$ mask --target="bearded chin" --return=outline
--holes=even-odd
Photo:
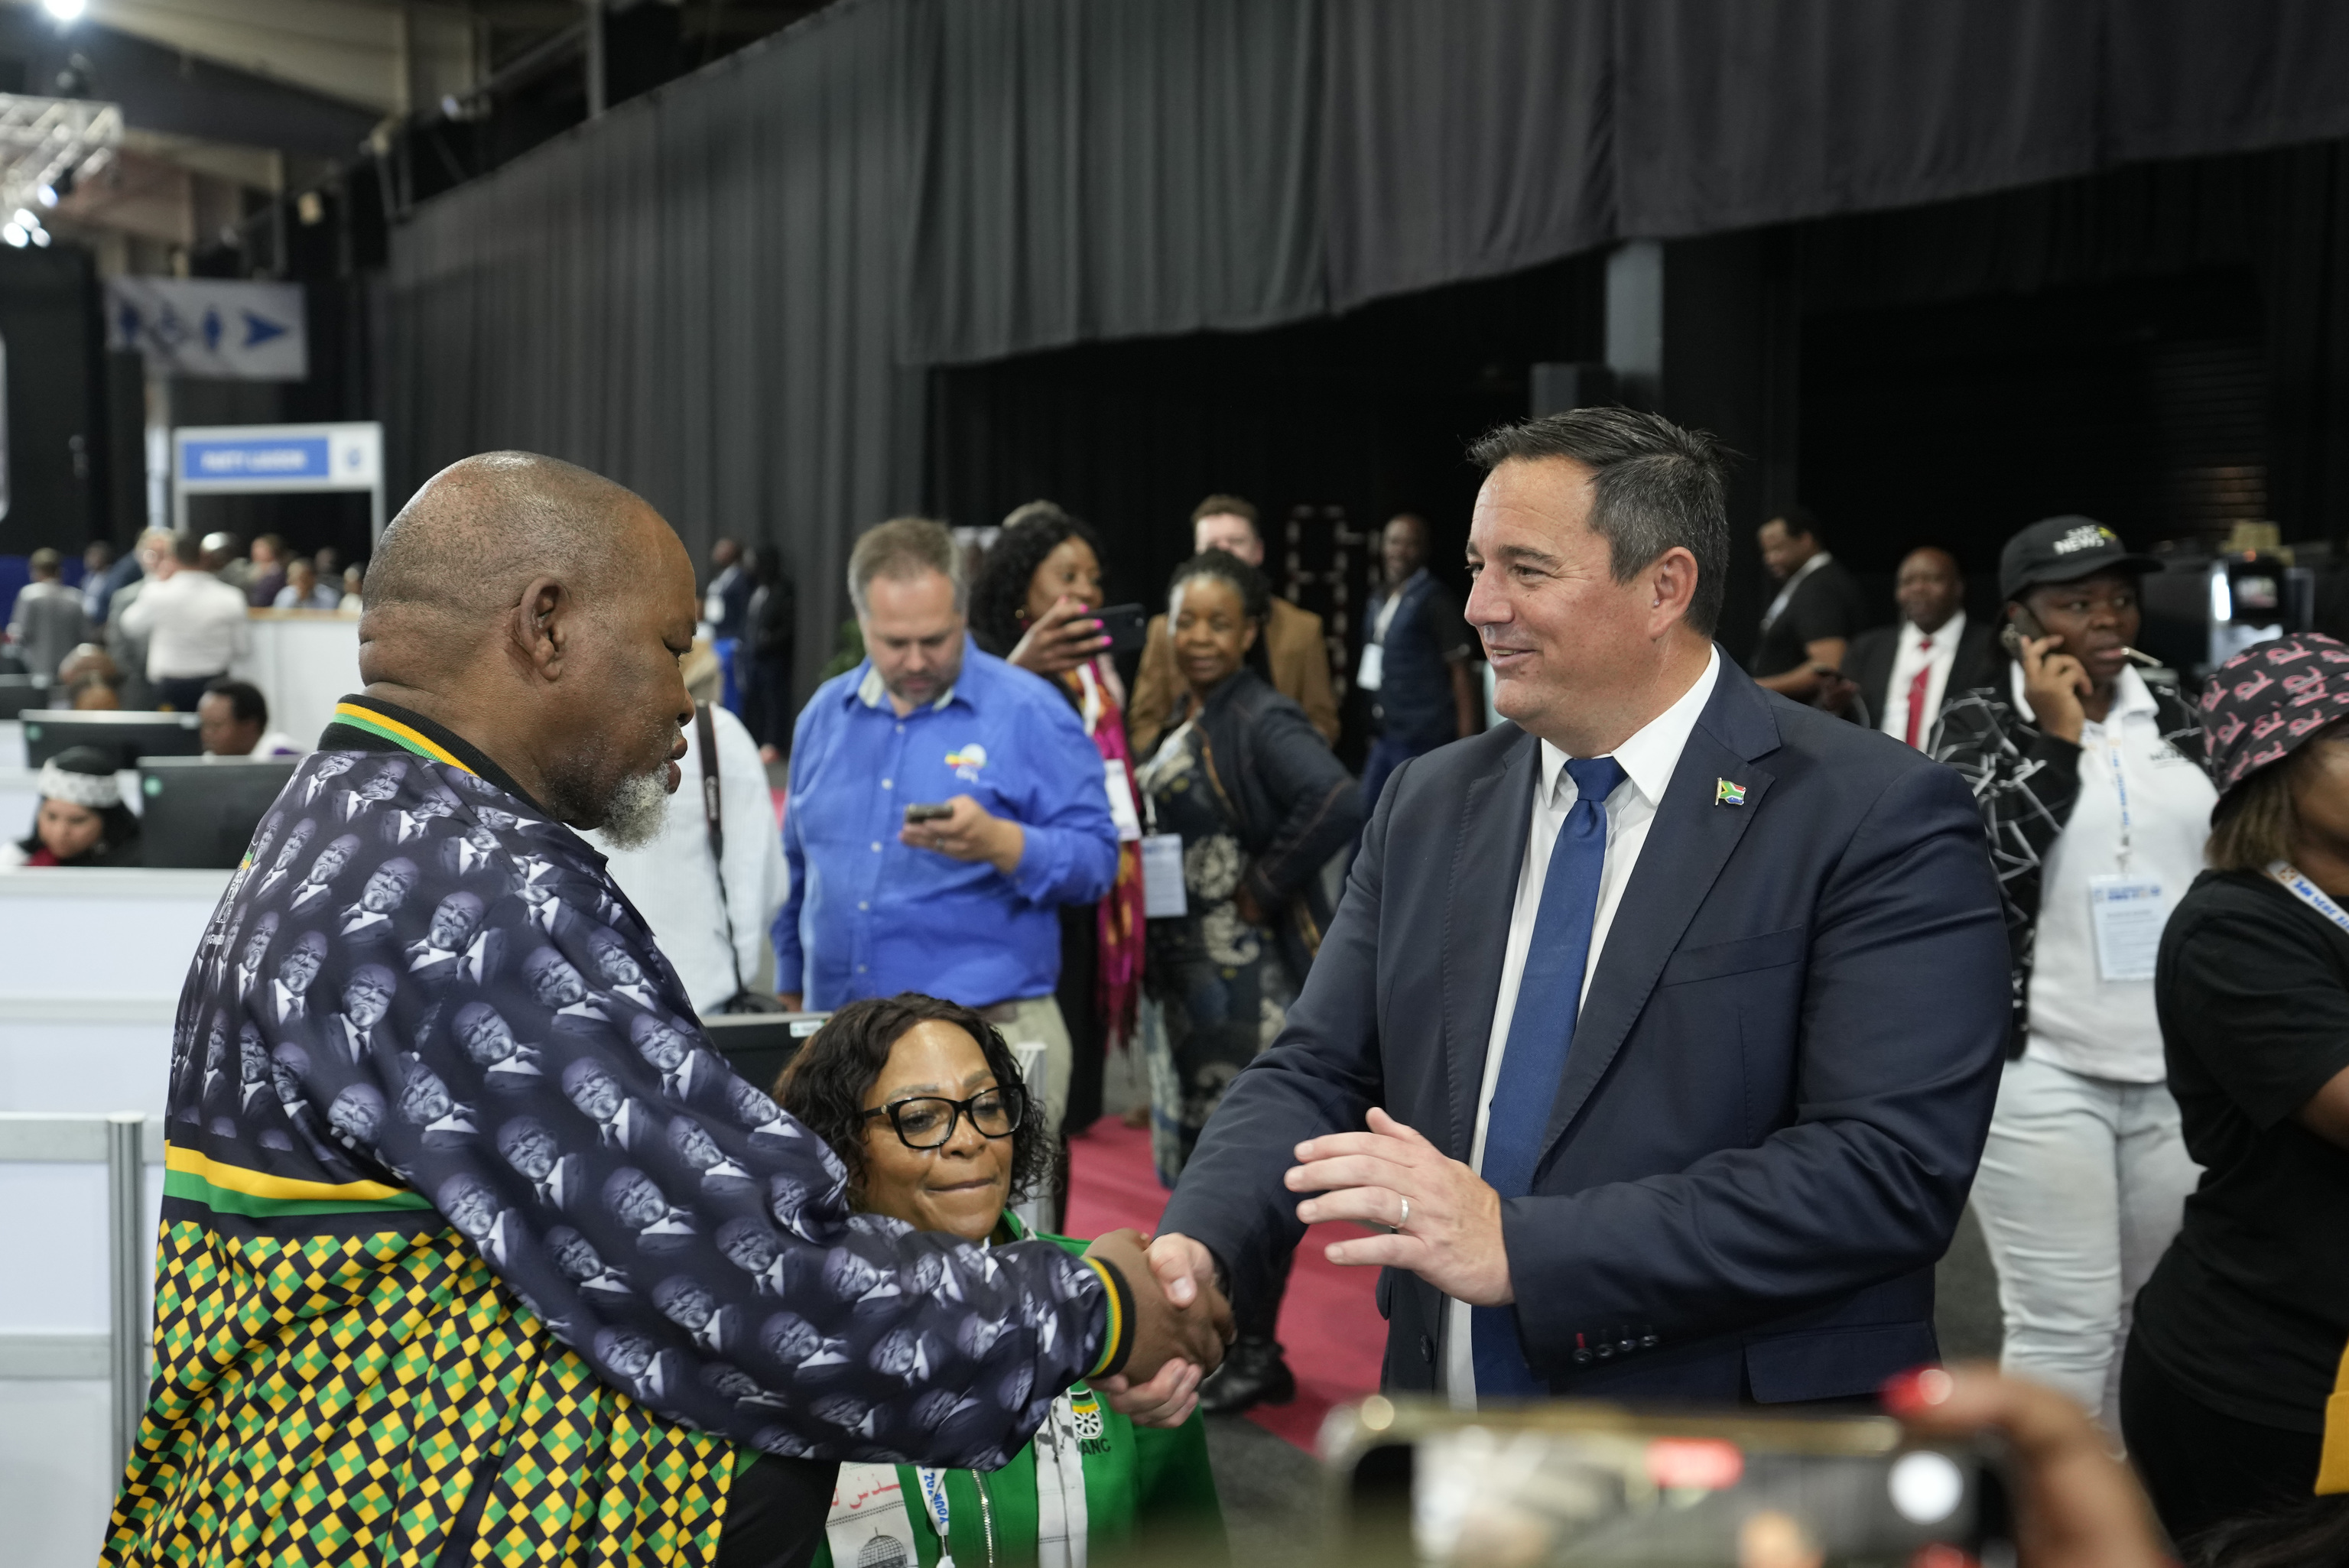
[[[614,847],[631,851],[644,848],[658,837],[666,825],[669,797],[667,788],[667,763],[657,772],[631,776],[619,785],[610,799],[599,830],[602,837]]]

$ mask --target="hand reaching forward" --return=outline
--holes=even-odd
[[[1299,1162],[1284,1178],[1290,1191],[1323,1193],[1299,1204],[1297,1216],[1307,1224],[1342,1220],[1390,1230],[1390,1234],[1331,1243],[1325,1251],[1330,1262],[1346,1265],[1392,1266],[1412,1271],[1446,1295],[1475,1305],[1501,1305],[1515,1300],[1501,1225],[1499,1194],[1465,1164],[1450,1159],[1413,1130],[1375,1108],[1369,1112],[1369,1132],[1329,1135],[1302,1142],[1296,1150]]]
[[[1177,1295],[1164,1284],[1138,1233],[1124,1229],[1110,1233],[1093,1242],[1087,1252],[1114,1265],[1125,1278],[1133,1299],[1134,1323],[1133,1346],[1120,1377],[1102,1378],[1096,1386],[1117,1409],[1148,1425],[1176,1425],[1188,1417],[1199,1379],[1218,1365],[1235,1332],[1230,1306],[1210,1281],[1204,1291],[1193,1287]],[[1131,1404],[1131,1391],[1137,1386],[1151,1390],[1147,1398]],[[1143,1421],[1145,1412],[1160,1418]]]
[[[1092,1387],[1117,1410],[1142,1426],[1170,1428],[1181,1425],[1195,1407],[1197,1389],[1208,1368],[1181,1358],[1168,1360],[1153,1377],[1139,1378],[1131,1360],[1125,1375],[1098,1380]],[[1216,1285],[1214,1258],[1200,1243],[1180,1233],[1164,1233],[1149,1243],[1148,1264],[1167,1300],[1180,1309],[1202,1302],[1210,1303],[1228,1322],[1229,1312]]]
[[[2017,1545],[2023,1568],[2163,1568],[2169,1563],[2146,1496],[2125,1462],[2112,1457],[2108,1438],[2063,1394],[2000,1375],[1992,1365],[1923,1369],[1896,1377],[1885,1389],[1885,1406],[1915,1430],[1939,1438],[1993,1431],[2005,1436],[2021,1493]]]

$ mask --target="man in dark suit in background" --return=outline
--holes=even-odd
[[[1640,412],[1592,407],[1496,430],[1475,449],[1487,471],[1471,528],[1468,615],[1495,666],[1503,726],[1405,763],[1384,791],[1316,963],[1277,1043],[1238,1076],[1180,1179],[1152,1254],[1173,1295],[1221,1274],[1245,1297],[1312,1222],[1348,1219],[1392,1231],[1330,1246],[1333,1262],[1383,1266],[1387,1386],[1474,1400],[1529,1394],[1773,1404],[1864,1397],[1898,1371],[1934,1358],[1932,1271],[1955,1227],[1983,1143],[2007,1022],[2007,950],[1978,816],[1957,775],[1878,735],[1764,693],[1712,645],[1727,552],[1721,466],[1711,440]],[[1179,1377],[1112,1391],[1129,1411],[1180,1406]]]
[[[1894,592],[1901,618],[1898,626],[1869,629],[1853,640],[1841,666],[1854,699],[1841,706],[1846,717],[1927,750],[1935,724],[1949,697],[1993,681],[2000,662],[1992,623],[1970,623],[1963,607],[1964,582],[1956,560],[1947,551],[1929,546],[1913,551],[1900,562]]]
[[[1756,536],[1766,571],[1781,586],[1761,619],[1757,640],[1746,670],[1764,688],[1803,701],[1814,700],[1833,671],[1840,668],[1851,640],[1872,619],[1856,577],[1828,552],[1817,519],[1804,507],[1790,506],[1764,523]]]

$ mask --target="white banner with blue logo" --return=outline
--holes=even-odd
[[[121,276],[106,284],[109,348],[141,353],[151,371],[189,377],[304,381],[308,377],[303,287],[300,284]]]

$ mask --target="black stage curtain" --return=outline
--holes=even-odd
[[[2031,294],[2124,280],[2242,272],[2254,282],[2267,373],[2266,481],[2270,512],[2291,538],[2342,537],[2349,523],[2349,143],[2336,141],[2264,152],[2150,163],[1929,208],[1845,217],[1793,230],[1805,310],[1861,311],[2005,294]]]
[[[1097,0],[956,0],[908,6],[906,234],[902,356],[912,363],[962,363],[1087,341],[1212,328],[1253,329],[1320,313],[1324,306],[1318,184],[1317,0],[1178,0],[1102,5]]]
[[[1514,272],[1621,237],[1683,236],[1922,203],[2087,173],[2134,159],[2248,150],[2349,133],[2349,9],[2325,0],[844,0],[775,37],[621,108],[427,206],[394,233],[387,329],[394,478],[409,485],[463,453],[517,444],[574,459],[640,489],[700,552],[717,532],[780,541],[800,582],[802,687],[830,648],[847,539],[924,492],[921,366],[998,357],[1048,345],[1292,323],[1385,294]],[[2318,335],[2289,365],[2308,428],[2339,412],[2339,172],[2330,151],[2310,154],[2314,206],[2278,217],[2304,241],[2275,282]],[[2338,500],[2341,479],[2312,453],[2301,480]]]
[[[1331,305],[1341,310],[1371,298],[1516,271],[1606,242],[1615,237],[1611,146],[1614,6],[1609,0],[1357,0],[1329,6],[1323,183]]]
[[[1617,238],[1677,238],[1936,201],[2075,176],[2129,161],[2247,150],[2349,135],[2349,7],[2311,0],[2246,5],[2218,0],[1354,0],[1327,11],[1324,181],[1331,305],[1506,272]]]
[[[779,542],[799,586],[798,692],[811,691],[844,598],[845,552],[855,530],[916,504],[920,491],[922,375],[895,359],[898,221],[889,103],[874,97],[903,60],[905,12],[892,4],[841,5],[672,88],[626,103],[595,123],[434,201],[396,234],[389,281],[389,395],[394,473],[412,485],[468,452],[521,447],[582,463],[637,490],[675,524],[698,559],[719,534]]]

